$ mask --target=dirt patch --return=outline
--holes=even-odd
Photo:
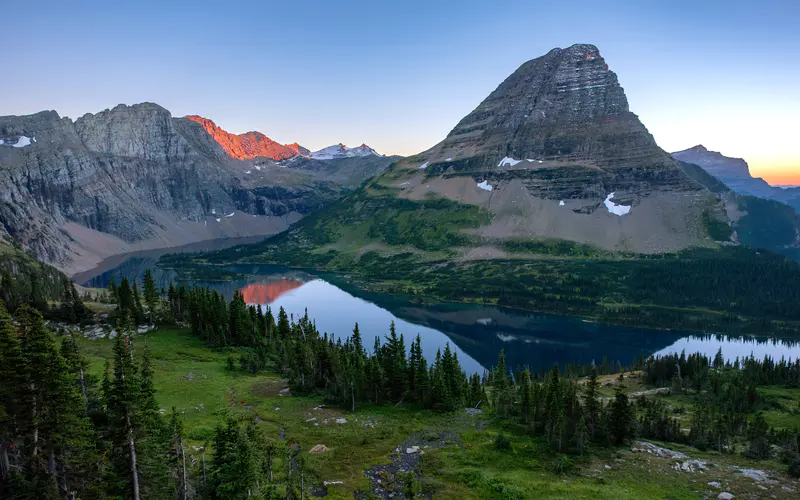
[[[290,392],[286,381],[281,379],[273,379],[269,380],[264,380],[254,385],[252,390],[256,396],[265,398],[289,396]]]

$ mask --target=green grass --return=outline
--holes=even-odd
[[[538,438],[531,437],[522,426],[498,422],[484,415],[475,417],[439,414],[404,405],[360,406],[353,412],[335,407],[322,406],[322,397],[295,396],[283,391],[286,382],[274,373],[251,374],[226,370],[226,359],[237,351],[212,350],[184,329],[161,329],[136,337],[136,353],[140,357],[145,343],[151,352],[157,401],[167,411],[174,406],[181,413],[191,446],[202,446],[212,437],[215,426],[229,413],[264,421],[257,425],[267,438],[279,443],[280,427],[285,430],[285,440],[300,442],[313,482],[344,481],[344,485],[329,485],[329,499],[352,499],[354,491],[370,491],[370,483],[362,471],[378,464],[389,463],[389,456],[405,438],[419,431],[456,431],[462,438],[455,446],[427,450],[420,463],[422,489],[436,498],[489,499],[671,499],[697,498],[707,481],[720,480],[737,493],[762,493],[752,481],[736,478],[726,464],[781,470],[783,465],[771,461],[754,463],[740,456],[703,452],[675,444],[662,444],[719,465],[703,477],[672,470],[672,461],[630,452],[627,448],[612,450],[599,449],[584,457],[570,457],[570,470],[553,470],[560,457]],[[101,377],[105,360],[112,355],[113,340],[81,340],[81,345],[90,362],[90,374]],[[787,406],[800,401],[800,389],[767,388],[758,388],[765,401],[778,401]],[[500,430],[510,437],[512,449],[500,451],[493,444]],[[623,381],[627,393],[646,388],[633,373]],[[277,481],[281,481],[284,473],[283,454],[279,454],[275,467]],[[320,455],[307,453],[317,443],[330,449]],[[789,498],[779,485],[769,486],[778,498]],[[766,414],[772,424],[784,415],[776,408],[776,415]],[[603,386],[603,395],[613,394],[613,386]],[[335,418],[347,418],[346,424],[335,424]],[[669,396],[674,405],[683,396]],[[195,455],[200,452],[190,448],[189,453]]]
[[[800,388],[768,387],[758,387],[759,396],[763,399],[765,408],[764,416],[768,424],[777,428],[796,429],[800,429]]]
[[[572,457],[568,460],[569,469],[559,473],[554,467],[559,458],[547,445],[526,435],[510,434],[511,450],[501,451],[494,446],[495,430],[468,430],[462,432],[463,447],[442,449],[423,461],[423,471],[440,478],[442,498],[456,497],[505,500],[528,499],[663,498],[696,498],[686,480],[678,475],[653,475],[637,458],[617,462],[610,453],[603,452],[590,458]],[[615,463],[614,469],[605,469],[603,463]]]

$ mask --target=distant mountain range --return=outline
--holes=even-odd
[[[44,261],[71,272],[87,269],[109,255],[142,249],[175,246],[207,239],[274,234],[293,228],[262,248],[267,254],[276,243],[295,257],[325,247],[325,258],[356,262],[364,255],[411,255],[424,261],[445,258],[453,262],[527,258],[543,251],[599,255],[672,253],[691,248],[715,249],[742,242],[791,254],[798,248],[800,222],[780,206],[748,201],[743,193],[792,203],[799,189],[779,189],[751,177],[746,163],[697,147],[670,155],[662,150],[629,106],[622,86],[594,45],[579,44],[555,49],[522,65],[432,148],[408,158],[383,156],[365,144],[354,148],[338,144],[312,152],[298,144],[281,144],[256,131],[231,135],[209,119],[195,115],[179,118],[157,104],[122,105],[72,121],[52,111],[0,119],[0,241],[15,242]],[[314,217],[293,225],[311,213]]]
[[[719,152],[710,151],[701,144],[682,151],[672,153],[673,158],[700,166],[706,171],[721,181],[736,193],[780,201],[800,210],[800,188],[787,186],[772,186],[763,179],[754,177],[750,173],[748,165],[744,159],[725,156]]]
[[[350,148],[340,143],[340,144],[327,147],[309,154],[311,158],[319,160],[326,160],[339,158],[354,157],[381,156],[373,149],[365,144],[357,147]]]
[[[29,116],[0,116],[0,242],[16,242],[41,260],[73,273],[88,268],[109,255],[143,249],[174,246],[208,239],[272,234],[285,229],[304,216],[332,202],[383,170],[398,157],[379,156],[369,148],[355,148],[325,160],[312,159],[309,151],[298,144],[281,145],[256,131],[234,136],[207,119],[196,115],[179,119],[157,104],[144,103],[131,106],[123,105],[94,114],[87,114],[74,121],[59,116],[55,111],[45,111]]]
[[[190,115],[185,117],[199,124],[216,140],[229,156],[236,159],[245,160],[259,158],[267,158],[278,161],[300,156],[318,160],[327,160],[353,157],[382,156],[365,144],[354,148],[349,148],[342,144],[333,145],[314,152],[296,143],[282,145],[259,132],[253,131],[237,135],[229,133],[216,125],[212,120],[196,115]]]

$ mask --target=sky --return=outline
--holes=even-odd
[[[776,184],[800,184],[800,0],[780,0],[514,1],[501,0],[307,1],[224,1],[184,0],[94,1],[30,0],[0,14],[0,45],[4,48],[0,76],[0,115],[27,114],[50,108],[72,119],[122,103],[157,102],[177,116],[200,113],[233,134],[257,130],[282,143],[297,142],[313,150],[341,142],[353,146],[366,143],[383,153],[410,155],[433,146],[521,64],[552,49],[585,42],[596,45],[626,91],[631,110],[638,115],[664,150],[676,151],[700,144],[729,156],[746,158],[753,174]]]

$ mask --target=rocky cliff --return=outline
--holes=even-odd
[[[239,135],[231,134],[217,126],[212,120],[195,115],[190,115],[185,118],[201,125],[220,145],[230,157],[241,160],[253,159],[259,157],[269,158],[275,160],[280,160],[290,158],[299,154],[307,154],[308,150],[296,143],[288,145],[282,145],[272,140],[260,132],[252,131]]]
[[[132,106],[123,105],[73,120],[62,118],[53,110],[26,116],[0,116],[0,235],[17,241],[44,261],[72,272],[88,268],[106,256],[133,250],[177,245],[212,238],[273,234],[339,197],[345,187],[316,172],[280,167],[269,158],[242,161],[231,155],[202,125],[190,119],[172,117],[167,110],[155,104],[145,103]]]
[[[800,211],[800,188],[780,188],[769,185],[764,179],[753,177],[749,171],[749,167],[744,159],[728,157],[719,152],[710,151],[701,144],[682,151],[672,153],[673,159],[697,165],[721,181],[736,193],[779,201],[788,204]]]
[[[536,253],[536,241],[566,241],[588,245],[602,252],[623,251],[642,253],[672,252],[690,247],[713,247],[729,240],[731,234],[722,199],[685,174],[674,159],[660,149],[636,115],[632,113],[617,77],[594,46],[581,44],[553,50],[522,65],[455,127],[442,142],[417,155],[399,161],[363,189],[290,233],[300,245],[323,241],[360,256],[365,246],[380,252],[415,251],[421,252],[444,251],[461,260],[502,258],[521,250]]]

